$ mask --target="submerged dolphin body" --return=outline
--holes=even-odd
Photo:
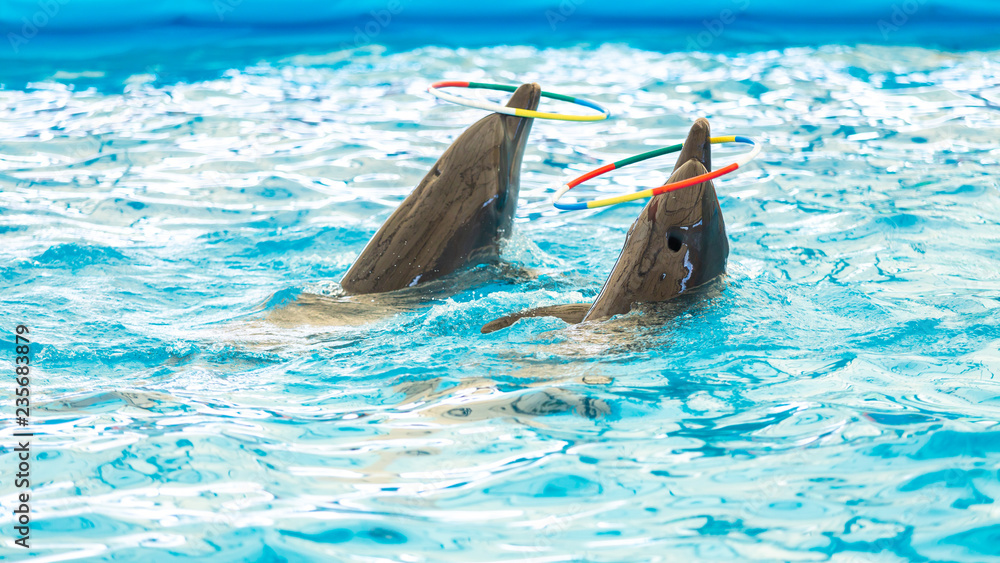
[[[342,279],[341,286],[347,294],[367,294],[393,291],[437,279],[465,265],[496,260],[498,256],[497,244],[510,234],[519,192],[520,166],[533,119],[510,116],[494,113],[473,124],[452,143],[421,182],[380,228]],[[520,86],[512,95],[506,106],[533,110],[537,108],[541,93],[540,85],[532,83]]]
[[[611,273],[594,303],[559,305],[527,310],[496,319],[482,327],[482,332],[487,333],[504,328],[524,317],[555,316],[569,323],[604,320],[629,311],[633,304],[667,301],[706,283],[724,273],[729,250],[722,214],[713,184],[709,181],[697,185],[653,197],[630,228],[623,248]],[[706,119],[698,119],[689,132],[669,181],[673,183],[711,171],[710,127]]]

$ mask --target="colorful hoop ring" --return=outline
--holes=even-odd
[[[427,91],[437,98],[460,105],[513,116],[532,118],[568,121],[579,121],[584,122],[604,120],[610,118],[610,112],[594,102],[580,98],[542,91],[541,96],[547,98],[572,103],[593,109],[601,113],[597,115],[576,115],[542,112],[518,108],[512,108],[500,104],[470,99],[442,92],[438,88],[462,87],[466,88],[494,90],[513,92],[517,91],[517,86],[472,82],[450,81],[442,81],[430,85]]]
[[[716,144],[736,142],[753,145],[751,152],[740,157],[736,162],[714,171],[705,173],[692,178],[629,194],[584,202],[566,204],[557,202],[560,198],[573,188],[586,181],[610,171],[635,163],[682,150],[683,144],[678,144],[647,152],[603,166],[585,174],[561,186],[553,197],[552,203],[559,210],[580,210],[608,206],[650,197],[702,183],[729,173],[747,164],[760,154],[762,147],[755,139],[743,136],[722,136],[710,138],[710,143]]]

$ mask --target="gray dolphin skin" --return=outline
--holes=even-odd
[[[613,316],[629,312],[634,304],[667,301],[706,283],[724,273],[729,247],[719,202],[712,182],[707,182],[652,197],[630,228],[623,248],[616,263],[594,304],[573,304],[536,308],[499,318],[483,326],[481,332],[487,333],[508,327],[521,318],[553,315],[569,323],[604,320]],[[707,120],[700,118],[693,125],[685,142],[669,181],[673,183],[711,171],[710,127]]]
[[[355,295],[388,292],[434,280],[466,265],[492,261],[498,258],[498,242],[510,235],[518,198],[521,163],[533,119],[510,116],[494,113],[478,121],[461,134],[444,153],[425,177],[380,228],[342,279],[341,285],[346,293]],[[520,86],[512,95],[506,106],[536,110],[541,96],[541,86],[533,83]]]

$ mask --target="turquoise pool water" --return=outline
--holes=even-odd
[[[0,480],[2,556],[37,560],[490,561],[802,560],[807,561],[984,561],[1000,554],[1000,253],[1000,147],[1000,51],[892,46],[808,46],[683,53],[657,51],[620,41],[566,46],[311,48],[297,54],[225,44],[193,54],[169,51],[133,59],[46,61],[6,69],[0,96],[0,272],[5,334],[23,322],[33,335],[32,549],[13,545],[13,482]],[[268,323],[267,316],[302,293],[329,293],[377,228],[458,134],[483,113],[436,102],[423,89],[439,78],[541,83],[546,89],[595,99],[616,116],[597,124],[535,122],[524,161],[516,233],[503,252],[511,267],[482,266],[374,307],[371,316],[344,327]],[[696,117],[707,116],[717,134],[751,134],[767,141],[763,157],[717,184],[731,244],[727,279],[708,296],[590,326],[569,327],[554,319],[528,319],[494,335],[479,334],[482,323],[521,307],[589,300],[600,290],[642,202],[585,212],[557,213],[548,202],[550,184],[605,162],[680,140]],[[590,183],[587,195],[649,187],[673,164],[669,159],[634,166]],[[4,476],[14,467],[12,383],[2,397]],[[718,149],[717,167],[739,151]]]

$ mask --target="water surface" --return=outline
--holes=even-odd
[[[0,271],[7,324],[26,323],[34,336],[33,554],[40,560],[341,560],[356,561],[935,560],[980,561],[996,556],[1000,539],[1000,399],[1000,230],[1000,148],[1000,50],[950,52],[903,46],[828,46],[714,53],[663,53],[614,43],[576,47],[386,48],[370,46],[265,58],[249,65],[206,56],[205,68],[177,77],[146,61],[52,73],[0,90]],[[541,83],[545,89],[595,99],[616,116],[597,124],[535,122],[525,157],[515,235],[503,252],[509,266],[482,266],[432,285],[412,304],[345,326],[274,324],[265,318],[303,293],[329,293],[371,236],[455,137],[483,113],[438,102],[423,92],[429,82],[442,79]],[[763,157],[717,184],[731,245],[727,279],[701,298],[591,326],[569,327],[556,319],[527,319],[502,332],[480,335],[482,323],[520,308],[594,299],[643,203],[561,214],[548,204],[549,186],[604,163],[680,140],[696,117],[708,117],[716,134],[749,134],[767,141]],[[578,190],[590,197],[655,186],[673,165],[669,157],[610,174]],[[3,396],[3,465],[10,466],[13,399]],[[718,148],[715,166],[731,161],[740,149]],[[0,498],[9,507],[16,490],[4,480]],[[23,557],[5,532],[2,554]]]

